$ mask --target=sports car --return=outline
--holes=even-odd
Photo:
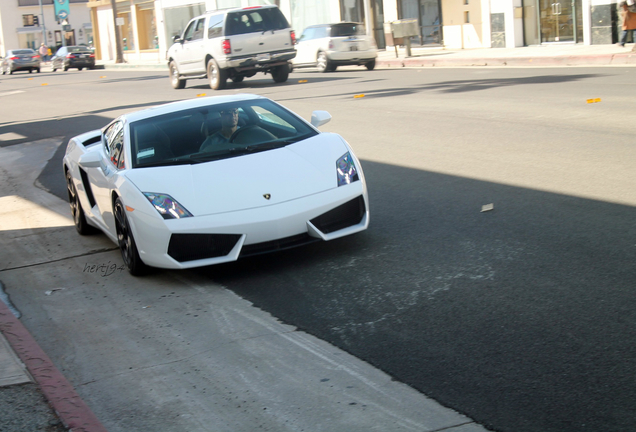
[[[124,263],[132,275],[144,274],[150,267],[181,269],[230,262],[246,256],[290,248],[316,241],[328,241],[365,230],[369,223],[369,209],[366,183],[360,163],[349,144],[339,134],[319,132],[318,128],[332,119],[327,111],[314,111],[309,122],[272,100],[261,96],[243,95],[205,97],[171,103],[120,116],[104,127],[72,138],[68,143],[63,165],[71,211],[77,231],[85,235],[98,228],[119,246]]]

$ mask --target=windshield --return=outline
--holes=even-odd
[[[270,100],[256,100],[211,105],[194,109],[179,111],[131,123],[129,130],[130,145],[134,168],[201,163],[275,149],[289,145],[317,134],[317,132],[294,114]]]
[[[36,52],[30,49],[23,49],[21,50],[16,50],[12,51],[14,55],[32,55]]]
[[[331,37],[348,36],[361,35],[365,34],[364,26],[362,24],[350,23],[344,23],[340,24],[336,24],[331,27]]]

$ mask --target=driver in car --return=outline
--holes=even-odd
[[[220,146],[221,148],[229,143],[229,139],[238,128],[239,113],[237,108],[231,108],[231,109],[220,110],[221,127],[222,126],[221,130],[213,134],[208,136],[202,144],[199,151],[202,152],[218,150]]]

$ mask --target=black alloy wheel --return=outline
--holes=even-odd
[[[121,198],[117,198],[115,202],[114,212],[117,238],[123,261],[131,275],[136,276],[143,275],[147,271],[147,267],[140,258],[132,232],[131,232],[125,208]]]
[[[78,197],[76,188],[71,173],[67,169],[66,174],[67,190],[70,207],[76,229],[80,235],[86,235],[94,232],[94,228],[87,223],[85,215]]]

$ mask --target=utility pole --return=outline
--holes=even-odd
[[[117,11],[116,0],[111,0],[111,4],[113,13],[114,26],[116,46],[116,63],[122,63],[124,62],[123,58],[123,54],[121,42],[121,38],[119,28],[117,24]]]
[[[40,11],[41,19],[42,32],[43,40],[44,44],[48,47],[48,43],[46,33],[46,29],[44,17],[42,0],[39,0]]]

